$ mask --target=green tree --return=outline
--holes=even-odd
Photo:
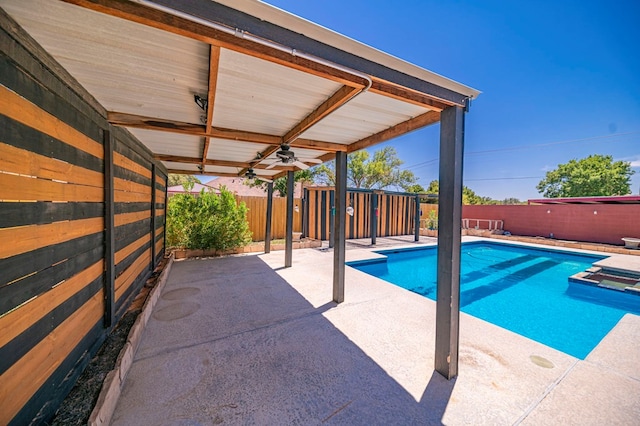
[[[561,164],[554,170],[547,172],[544,179],[537,184],[536,189],[545,197],[552,198],[565,197],[604,196],[625,195],[631,192],[631,176],[635,173],[631,169],[630,162],[620,161],[613,161],[612,156],[598,155],[591,155],[578,161],[574,159],[565,164]]]
[[[527,204],[517,198],[511,197],[507,198],[506,198],[499,203],[499,204],[508,205],[514,205]]]
[[[197,177],[193,175],[181,174],[168,174],[168,186],[183,185],[187,183],[197,183],[201,184],[201,181]]]
[[[497,204],[497,202],[489,197],[483,197],[478,195],[472,190],[466,186],[463,186],[462,201],[463,205],[476,205]],[[426,193],[431,194],[439,194],[439,180],[434,180],[430,182],[428,189],[426,189]]]
[[[386,147],[374,152],[373,158],[368,151],[363,150],[347,155],[347,186],[355,188],[374,189],[384,189],[389,187],[400,188],[404,190],[412,188],[417,182],[415,175],[410,170],[400,170],[403,161],[398,158],[394,147]],[[335,186],[335,162],[333,161],[316,167],[317,173],[317,180],[321,183],[330,186]]]
[[[419,184],[415,184],[411,185],[408,185],[410,186],[404,188],[405,191],[411,193],[421,194],[426,192],[426,190]]]

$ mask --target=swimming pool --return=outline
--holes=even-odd
[[[607,256],[601,256],[489,242],[471,242],[461,244],[461,274],[460,305],[462,311],[547,345],[583,360],[588,354],[627,312],[640,314],[640,298],[620,292],[569,282],[568,277],[590,267],[592,263]],[[381,254],[386,255],[388,259],[348,263],[352,267],[434,300],[436,300],[437,250],[436,246],[417,249],[376,251]]]

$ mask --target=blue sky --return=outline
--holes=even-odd
[[[596,1],[546,1],[380,0],[267,0],[268,3],[427,69],[475,88],[483,92],[472,105],[466,121],[464,183],[479,195],[500,199],[515,197],[523,200],[542,197],[535,188],[546,172],[572,159],[580,159],[592,154],[612,155],[614,159],[631,162],[635,174],[632,179],[632,193],[640,193],[640,23],[640,3],[636,0]],[[438,150],[439,128],[433,125],[374,148],[390,145],[395,147],[406,168],[413,171],[425,187],[438,176]]]

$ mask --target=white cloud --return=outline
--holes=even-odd
[[[631,167],[634,168],[640,168],[640,155],[635,155],[637,156],[631,156],[622,158],[618,161],[622,161],[629,162]]]

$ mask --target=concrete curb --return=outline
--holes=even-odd
[[[126,343],[121,350],[113,370],[107,374],[103,383],[102,388],[94,408],[89,418],[88,425],[95,426],[110,425],[124,382],[132,363],[142,337],[143,332],[146,325],[165,285],[174,260],[173,254],[171,254],[162,272],[158,278],[157,283],[150,292],[143,306],[141,311],[129,332]]]

